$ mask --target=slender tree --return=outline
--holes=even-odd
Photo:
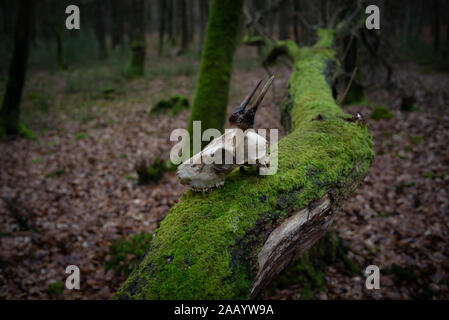
[[[243,0],[224,1],[220,0],[213,0],[211,5],[209,18],[201,60],[199,76],[188,125],[188,131],[193,139],[193,121],[197,120],[201,120],[201,130],[203,131],[209,128],[215,128],[219,130],[223,130],[225,120],[233,58],[237,42],[237,36],[239,28],[239,22],[242,14]]]
[[[439,2],[438,0],[434,0],[433,3],[433,20],[432,29],[433,35],[434,41],[433,39],[434,47],[434,52],[439,52],[440,48],[440,27],[441,29],[439,14]]]
[[[161,56],[163,52],[164,38],[165,31],[166,11],[166,1],[164,0],[159,0],[159,38],[158,55]]]
[[[61,29],[62,27],[62,15],[64,11],[62,11],[61,2],[57,0],[51,0],[51,7],[55,8],[56,12],[53,21],[53,32],[55,37],[56,43],[56,52],[57,64],[59,69],[63,70],[67,69],[67,65],[65,57],[63,42]]]
[[[201,53],[204,40],[205,31],[207,23],[208,11],[208,0],[200,0],[198,1],[199,9],[199,52]]]
[[[123,43],[124,37],[124,16],[123,11],[124,7],[121,0],[111,0],[111,11],[110,9],[112,23],[111,24],[112,30],[111,37],[112,43],[112,47],[115,48]]]
[[[298,45],[300,42],[299,30],[298,29],[299,21],[298,16],[300,12],[299,7],[299,0],[293,0],[293,15],[292,19],[293,29],[295,40],[295,41]]]
[[[174,25],[174,10],[175,4],[174,0],[166,0],[167,4],[166,6],[167,14],[167,23],[166,21],[167,29],[167,35],[169,42],[173,45],[175,44],[175,40]]]
[[[29,42],[30,38],[32,13],[34,9],[35,2],[32,0],[20,0],[16,21],[14,33],[14,48],[9,70],[9,77],[6,85],[6,89],[0,113],[0,136],[17,134],[21,134],[32,139],[35,135],[20,122],[20,103],[25,80],[29,50]]]
[[[195,7],[192,5],[187,5],[186,8],[187,8],[188,22],[188,40],[189,44],[193,42],[194,40],[195,31],[196,27]]]
[[[95,4],[95,19],[94,23],[95,27],[95,33],[99,46],[99,58],[102,59],[106,59],[107,57],[106,37],[105,22],[104,18],[105,14],[105,3],[102,1],[96,1]]]
[[[186,0],[179,0],[179,4],[178,9],[179,19],[181,23],[181,47],[179,51],[178,50],[178,55],[185,53],[187,50],[189,42],[189,33],[188,16],[187,9]]]
[[[146,0],[132,0],[132,10],[131,33],[131,56],[128,65],[125,70],[125,74],[132,77],[138,77],[144,75],[145,57],[146,50],[145,27],[146,14],[145,12],[146,4]]]
[[[280,6],[278,14],[279,37],[280,40],[284,40],[289,38],[289,10],[290,10],[288,1],[284,1]]]

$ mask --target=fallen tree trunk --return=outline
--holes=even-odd
[[[354,189],[367,173],[373,157],[371,139],[365,125],[342,111],[335,103],[330,86],[330,79],[338,63],[332,48],[333,32],[329,30],[319,30],[320,39],[314,47],[300,48],[292,41],[282,41],[271,51],[288,54],[294,64],[288,87],[288,103],[283,107],[292,131],[278,143],[278,171],[275,175],[263,177],[250,172],[233,172],[227,179],[224,187],[209,193],[197,193],[186,191],[161,224],[144,259],[119,290],[115,297],[122,299],[216,299],[257,298],[270,281],[288,264],[297,258],[323,235],[334,219],[336,211],[344,197]]]

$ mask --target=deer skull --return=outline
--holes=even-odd
[[[262,81],[261,79],[253,89],[229,118],[232,128],[226,129],[224,134],[214,139],[199,153],[184,162],[178,167],[177,172],[178,177],[181,183],[189,186],[195,191],[204,192],[209,191],[224,185],[225,177],[235,168],[243,165],[247,165],[259,167],[269,167],[269,157],[267,153],[267,140],[252,129],[254,122],[254,118],[258,107],[271,84],[274,78],[273,75],[267,82],[251,107],[245,111],[247,106],[251,100]]]

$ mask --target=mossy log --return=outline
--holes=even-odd
[[[294,64],[288,87],[288,102],[283,106],[289,117],[291,132],[278,142],[278,172],[274,175],[262,177],[250,171],[244,172],[234,171],[227,179],[224,187],[208,193],[185,192],[178,203],[172,207],[166,218],[162,222],[145,257],[116,294],[117,299],[236,299],[257,298],[275,276],[324,235],[344,197],[360,183],[368,171],[373,157],[372,142],[366,126],[341,110],[334,101],[330,86],[330,79],[338,62],[332,49],[333,31],[319,30],[320,39],[314,47],[299,48],[293,41],[279,41],[277,47],[282,47]]]

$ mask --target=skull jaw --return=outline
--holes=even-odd
[[[198,192],[204,192],[211,191],[224,185],[225,179],[225,174],[218,174],[214,172],[212,165],[205,165],[202,167],[195,167],[188,164],[183,164],[178,167],[177,174],[179,180],[182,184],[190,187],[193,191]]]
[[[197,187],[193,185],[190,185],[191,189],[196,192],[207,192],[212,191],[218,188],[223,186],[224,184],[224,180],[221,181],[216,183],[212,185],[210,185],[206,187]]]

